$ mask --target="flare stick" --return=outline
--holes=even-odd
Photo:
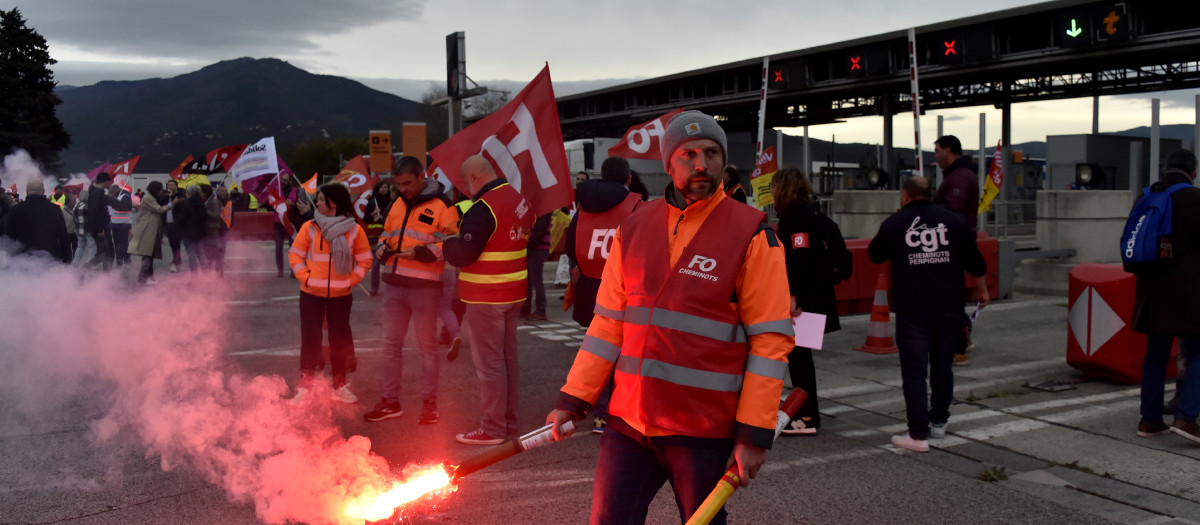
[[[687,522],[686,525],[708,525],[733,494],[740,487],[740,478],[737,473],[737,466],[735,465],[727,470],[717,485]],[[777,413],[777,423],[775,431],[776,440],[807,399],[807,395],[801,388],[795,388],[783,402]]]

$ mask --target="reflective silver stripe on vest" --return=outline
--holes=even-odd
[[[373,259],[372,253],[368,251],[366,252],[362,252],[355,255],[355,260],[358,261],[369,260]]]
[[[581,350],[595,355],[610,362],[617,362],[620,355],[621,348],[596,336],[586,335],[580,348]]]
[[[594,309],[594,314],[603,316],[616,321],[624,321],[624,312],[610,309],[597,304]]]
[[[744,325],[745,333],[750,336],[771,332],[778,333],[790,336],[794,338],[794,329],[791,319],[780,319],[782,320],[770,321],[748,325]]]
[[[306,268],[306,264],[304,262],[300,262],[292,266],[292,271],[297,274],[302,270]]]
[[[397,275],[432,281],[442,281],[443,272],[434,272],[416,269],[397,265],[393,273]]]
[[[314,288],[328,287],[339,288],[350,288],[350,280],[341,280],[313,279],[311,278],[307,280],[307,285]]]
[[[746,368],[746,372],[755,374],[773,379],[783,380],[788,370],[788,363],[774,360],[760,356],[753,355],[749,355],[747,361]]]
[[[618,360],[617,369],[625,373],[663,380],[678,385],[704,389],[719,392],[740,392],[744,376],[739,375],[693,369],[652,359],[640,359],[622,355]]]
[[[432,235],[439,240],[444,240],[452,236],[445,234],[441,232],[434,232]]]
[[[439,239],[430,234],[428,234],[410,229],[405,229],[404,235],[417,241],[423,243],[431,243],[438,242]]]
[[[693,315],[659,308],[639,307],[630,306],[626,308],[624,322],[646,326],[650,325],[698,335],[719,341],[741,343],[747,342],[745,331],[742,326],[708,319]]]
[[[653,309],[648,307],[627,306],[625,310],[625,317],[624,322],[646,326],[648,325]]]

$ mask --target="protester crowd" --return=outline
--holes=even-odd
[[[662,198],[652,200],[625,158],[608,158],[593,181],[585,171],[575,175],[575,203],[538,217],[484,156],[469,156],[460,167],[465,196],[428,177],[420,159],[404,156],[373,189],[360,219],[344,184],[324,184],[311,199],[291,176],[282,177],[279,190],[288,212],[273,215],[277,276],[297,279],[300,293],[300,381],[290,402],[305,406],[321,390],[338,403],[359,403],[348,377],[357,367],[350,324],[354,287],[383,297],[384,355],[381,385],[354,388],[379,393],[380,401],[362,415],[368,423],[403,417],[404,346],[411,324],[421,361],[419,424],[437,424],[440,361],[456,359],[467,340],[480,388],[479,425],[456,436],[465,445],[494,445],[516,436],[520,377],[517,324],[548,319],[543,269],[551,255],[564,254],[572,277],[562,297],[586,335],[548,421],[560,440],[564,423],[594,416],[593,432],[602,434],[593,505],[593,522],[641,521],[658,488],[670,480],[682,518],[691,515],[731,464],[743,486],[756,476],[775,437],[775,413],[786,375],[808,398],[781,433],[812,436],[821,428],[813,349],[794,344],[793,319],[806,313],[824,315],[823,333],[840,329],[834,286],[855,271],[838,225],[822,212],[805,172],[785,166],[772,179],[773,217],[744,204],[748,197],[728,159],[725,133],[709,115],[687,110],[670,120],[660,141],[664,169],[671,178]],[[890,263],[890,290],[908,429],[891,440],[896,447],[922,452],[948,431],[955,365],[965,365],[971,325],[962,308],[967,297],[986,307],[990,298],[983,276],[988,269],[975,241],[978,179],[957,138],[947,135],[935,141],[935,159],[948,175],[936,192],[922,176],[905,180],[900,189],[900,209],[883,222],[867,249],[872,263]],[[245,197],[218,186],[152,182],[135,194],[102,172],[76,197],[59,186],[47,197],[41,180],[29,181],[23,202],[0,195],[0,231],[11,240],[9,251],[105,273],[139,258],[138,283],[154,286],[154,262],[171,250],[170,271],[222,273],[233,210],[245,209]],[[1184,362],[1200,353],[1200,266],[1195,261],[1200,239],[1195,156],[1185,151],[1170,156],[1163,177],[1145,195],[1172,190],[1177,258],[1163,263],[1158,274],[1139,274],[1134,328],[1149,335],[1138,436],[1149,437],[1171,431],[1199,443],[1200,367],[1183,367],[1175,400],[1164,407],[1164,376],[1173,338],[1179,338]],[[331,379],[327,391],[314,385],[328,363]],[[327,333],[329,363],[321,350]]]

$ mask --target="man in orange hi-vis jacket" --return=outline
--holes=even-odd
[[[596,314],[553,411],[546,418],[555,425],[555,438],[562,439],[561,424],[583,418],[611,375],[615,381],[606,430],[602,435],[593,495],[591,523],[643,523],[650,502],[664,482],[671,480],[681,520],[691,516],[730,466],[735,464],[744,485],[755,477],[773,440],[778,405],[794,336],[791,322],[783,251],[761,211],[731,200],[723,190],[726,136],[713,117],[689,110],[671,119],[660,143],[666,170],[672,181],[665,198],[640,205],[622,224],[613,243],[596,300]],[[723,510],[712,523],[725,523]]]

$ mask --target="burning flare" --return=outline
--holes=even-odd
[[[435,494],[445,490],[452,493],[454,489],[450,472],[446,466],[439,464],[421,468],[411,473],[404,482],[392,482],[392,488],[385,491],[373,490],[349,501],[344,512],[346,516],[367,521],[382,521],[392,516],[398,508],[430,494]]]

